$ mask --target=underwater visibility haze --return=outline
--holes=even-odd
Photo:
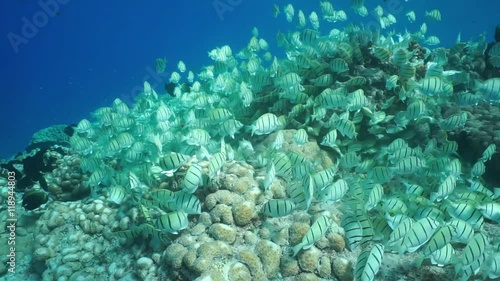
[[[334,1],[247,1],[243,0],[183,1],[110,1],[103,3],[62,0],[16,0],[1,3],[3,73],[2,71],[0,123],[0,280],[492,280],[500,280],[500,154],[496,151],[500,143],[500,4],[494,1],[366,0]]]

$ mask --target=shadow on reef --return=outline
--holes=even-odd
[[[0,172],[5,171],[15,172],[16,186],[16,192],[24,192],[22,205],[27,210],[32,210],[36,209],[47,202],[51,193],[50,189],[45,176],[57,168],[58,164],[59,156],[63,156],[68,154],[67,143],[56,142],[52,141],[44,141],[42,142],[32,143],[26,147],[25,151],[17,154],[12,159],[5,163],[0,163]],[[86,197],[90,194],[86,188],[72,194],[70,200],[78,200]],[[70,136],[74,133],[73,124],[64,128],[64,133]],[[36,184],[41,188],[33,188]]]

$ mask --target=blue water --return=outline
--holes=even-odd
[[[0,3],[2,74],[0,78],[0,158],[7,158],[24,149],[35,131],[56,124],[70,124],[89,117],[90,112],[99,107],[109,106],[116,97],[130,103],[144,81],[148,80],[160,93],[170,74],[158,75],[154,73],[154,60],[160,56],[168,59],[167,73],[175,69],[178,60],[183,60],[189,69],[197,73],[200,68],[211,63],[206,51],[226,44],[230,45],[235,53],[246,45],[251,36],[252,27],[258,27],[260,35],[271,44],[273,53],[280,54],[275,45],[275,32],[294,29],[294,25],[286,23],[283,14],[277,20],[272,17],[272,1],[260,0],[198,0],[170,1],[166,0],[132,1],[106,1],[46,0],[42,1],[20,0],[7,0]],[[428,22],[428,35],[438,35],[444,46],[450,46],[461,31],[463,41],[473,39],[486,30],[488,41],[492,41],[494,27],[500,23],[500,1],[488,0],[465,1],[393,0],[366,1],[370,11],[379,4],[397,17],[399,23],[389,28],[403,33],[405,28],[415,32],[424,20],[424,11],[436,8],[441,10],[443,22]],[[321,16],[318,1],[280,1],[280,7],[289,2],[308,15],[313,9]],[[350,17],[349,21],[364,22],[373,21],[371,17],[364,18],[354,15],[347,0],[332,2],[336,9],[344,9]],[[42,3],[58,3],[58,14],[44,11]],[[413,9],[417,15],[417,21],[409,25],[405,13]],[[322,31],[342,27],[346,23],[328,24],[322,21]],[[23,42],[12,43],[14,36]],[[218,10],[214,6],[225,7],[226,11]],[[25,29],[33,23],[34,30]]]

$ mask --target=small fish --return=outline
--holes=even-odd
[[[436,201],[439,202],[444,199],[448,198],[448,196],[452,193],[456,186],[457,181],[455,177],[451,175],[449,175],[439,186],[437,191],[435,193],[431,193],[430,199],[432,203]]]
[[[159,163],[160,168],[164,171],[162,173],[169,177],[174,175],[173,174],[179,169],[189,158],[189,156],[182,154],[174,152],[171,152],[160,158]]]
[[[257,135],[270,134],[271,133],[280,127],[280,124],[277,116],[271,113],[266,113],[261,116],[252,124],[251,128],[252,132],[252,137],[253,135]]]
[[[406,14],[406,15],[409,22],[411,23],[415,22],[416,18],[416,15],[414,11],[411,11]]]
[[[171,212],[161,216],[154,222],[153,226],[160,231],[169,233],[176,234],[181,230],[186,229],[189,223],[188,218],[186,213],[182,211],[174,211],[176,212]]]
[[[477,80],[475,82],[475,90],[479,92],[482,95],[483,99],[490,103],[496,103],[500,101],[500,78],[492,78],[482,82],[481,82]]]
[[[434,9],[434,10],[424,12],[426,17],[435,21],[441,21],[441,14],[439,10],[438,9]]]
[[[481,158],[479,160],[484,162],[485,161],[491,160],[492,156],[496,153],[496,145],[493,143],[488,146],[483,153]]]
[[[304,144],[307,143],[308,139],[308,135],[306,130],[302,129],[299,129],[294,133],[293,138],[295,144],[299,145],[299,146]]]
[[[263,183],[264,190],[268,190],[271,186],[275,178],[276,173],[274,164],[271,160],[266,171],[266,173]]]
[[[451,264],[452,257],[455,256],[455,251],[452,245],[448,243],[443,247],[431,254],[431,263],[438,266],[438,267],[442,267],[446,265]]]
[[[328,230],[332,222],[328,215],[322,215],[313,223],[299,244],[293,247],[293,256],[296,256],[300,250],[309,248],[323,236]]]
[[[157,58],[155,62],[155,68],[157,73],[163,73],[165,71],[167,62],[166,58]]]
[[[120,205],[123,201],[126,195],[125,190],[123,187],[119,186],[114,186],[110,188],[108,192],[108,196],[107,200],[117,205]]]
[[[262,208],[263,213],[270,217],[283,217],[291,214],[295,209],[295,205],[291,200],[285,199],[271,199],[264,203],[264,204]]]
[[[210,158],[208,166],[208,175],[210,179],[214,179],[219,173],[220,170],[226,162],[227,158],[225,153],[219,152],[217,153],[216,153]]]
[[[467,117],[467,113],[465,112],[459,112],[461,113],[457,113],[450,116],[445,119],[440,120],[439,125],[442,129],[448,131],[452,131],[463,127],[465,124],[468,118]]]
[[[203,184],[202,173],[202,168],[199,164],[195,163],[193,163],[188,169],[181,183],[181,187],[183,191],[190,194],[194,193],[197,189],[199,185]]]
[[[424,218],[414,223],[410,231],[404,236],[402,244],[399,250],[399,254],[402,254],[407,251],[410,253],[414,252],[428,241],[432,236],[439,225],[437,221],[429,218]]]
[[[457,273],[461,271],[465,267],[475,262],[479,257],[485,253],[486,247],[488,244],[488,239],[486,235],[482,233],[476,233],[468,243],[466,247],[463,250],[460,256],[454,258],[455,262],[455,272]]]
[[[355,280],[375,280],[375,276],[379,270],[383,260],[384,252],[384,246],[381,244],[375,244],[370,248],[364,250],[359,254],[354,271]]]

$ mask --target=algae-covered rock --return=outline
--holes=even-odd
[[[319,281],[320,279],[319,277],[312,273],[302,273],[298,275],[296,279],[298,281]]]
[[[301,251],[298,256],[299,265],[302,270],[308,272],[315,272],[319,265],[319,260],[322,254],[320,250],[313,246],[311,248]]]
[[[289,239],[290,245],[295,245],[299,244],[302,240],[304,236],[310,228],[309,224],[304,223],[300,222],[296,222],[292,224],[292,225],[289,229]]]
[[[252,276],[252,280],[265,280],[267,279],[261,262],[258,256],[252,251],[248,249],[243,249],[239,252],[238,259],[239,261],[244,264],[248,267]]]
[[[220,223],[216,223],[209,227],[209,233],[214,239],[226,242],[230,244],[234,243],[236,239],[236,230],[232,227],[231,226]]]
[[[285,255],[281,257],[280,264],[280,272],[284,277],[288,277],[295,276],[300,272],[300,268],[297,260],[294,258]]]
[[[233,207],[232,211],[234,220],[236,225],[239,226],[245,226],[251,223],[252,220],[255,216],[255,205],[253,202],[249,201],[245,201]]]
[[[184,246],[178,243],[174,243],[170,245],[169,245],[165,251],[164,254],[164,259],[167,264],[174,268],[179,268],[182,266],[182,262],[185,255],[188,251]]]
[[[243,264],[239,262],[235,262],[237,263],[232,264],[228,272],[228,277],[229,281],[244,281],[251,280],[252,277],[250,272],[248,268]]]
[[[257,244],[255,250],[263,265],[264,270],[268,278],[275,278],[279,271],[280,259],[282,252],[280,246],[270,241],[264,240],[260,240]]]
[[[353,264],[348,260],[342,257],[337,257],[333,259],[332,264],[332,270],[335,276],[336,276],[342,281],[349,281],[353,280],[352,270]]]
[[[330,258],[326,256],[322,256],[319,261],[318,272],[319,276],[323,278],[327,278],[331,277],[332,271]]]

